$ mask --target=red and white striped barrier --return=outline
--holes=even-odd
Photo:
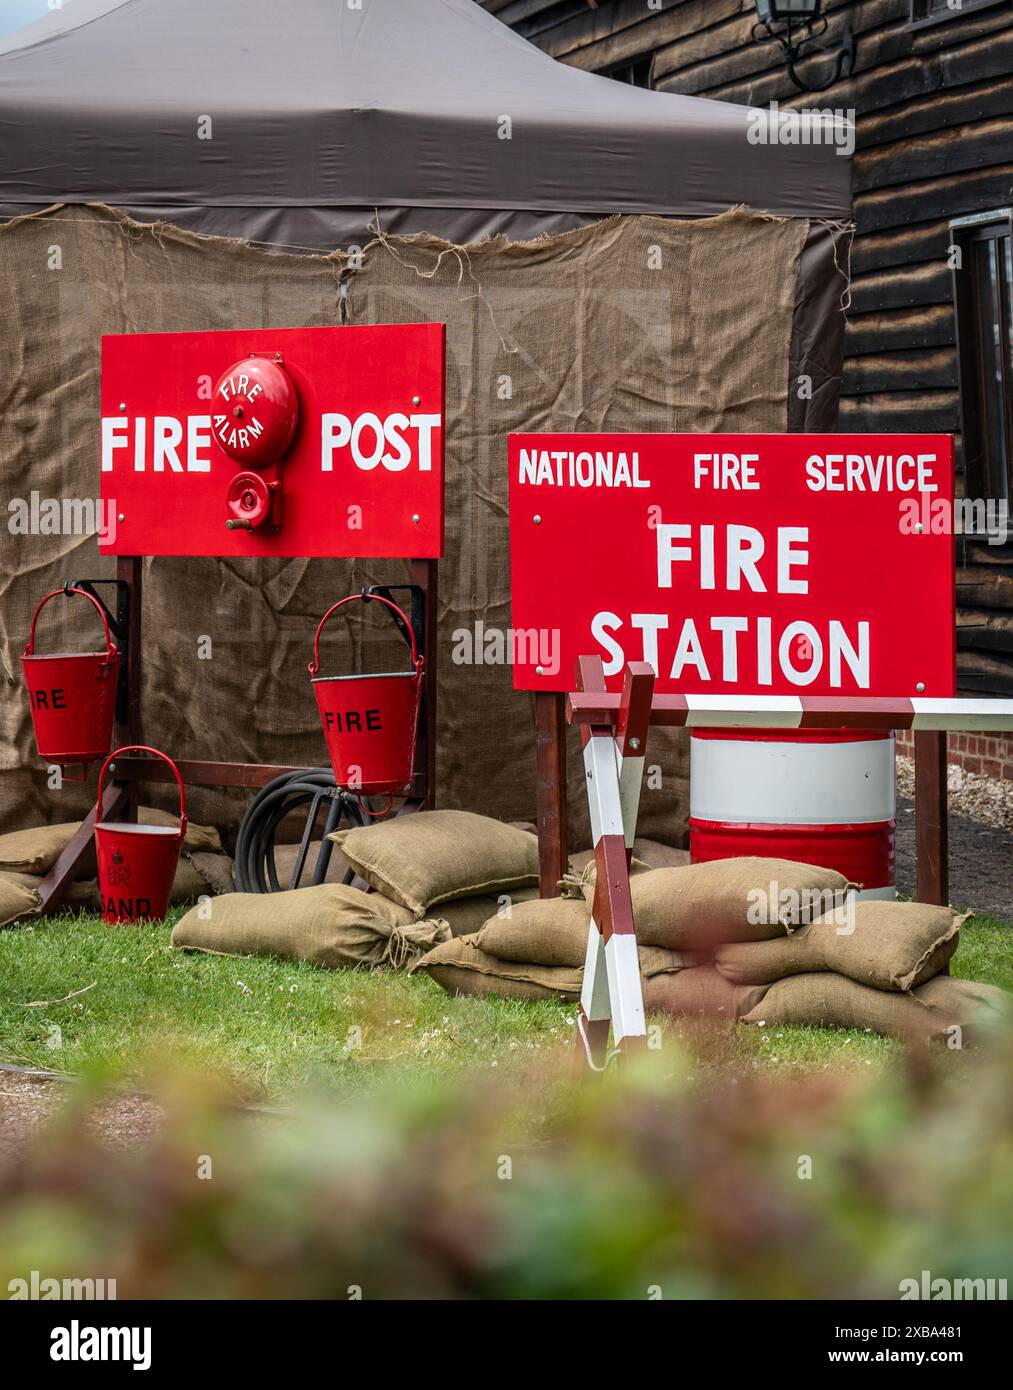
[[[618,1051],[644,1044],[646,1032],[638,952],[629,883],[629,863],[635,838],[654,675],[649,665],[628,666],[623,691],[618,700],[616,726],[584,727],[582,731],[586,783],[597,872],[577,1023],[578,1045],[591,1069],[601,1070],[606,1063],[610,1024]],[[581,658],[578,664],[577,683],[589,690],[604,689],[604,672],[600,658]]]
[[[791,740],[761,739],[756,730],[893,731],[1013,731],[1013,700],[836,698],[832,697],[653,696],[654,673],[647,663],[628,663],[622,694],[606,693],[601,657],[583,657],[577,663],[577,689],[567,697],[567,719],[581,726],[597,874],[577,1027],[577,1049],[594,1070],[604,1068],[611,1026],[618,1051],[644,1044],[646,1032],[629,874],[649,726],[687,726],[710,731],[699,743],[720,743],[713,730],[720,727],[751,730],[755,774],[770,774],[770,748],[789,745]],[[877,810],[892,804],[892,777],[886,776],[878,743],[892,745],[892,740],[852,738],[846,745],[831,740],[825,746],[841,750],[837,786],[832,778],[818,794],[842,797],[851,809]],[[707,748],[702,756],[712,758],[721,777],[695,805],[711,810],[742,807],[741,772],[722,762],[726,750]],[[769,790],[768,814],[791,817],[796,792],[772,780]],[[818,744],[798,744],[789,756],[807,757],[797,750]],[[874,785],[863,789],[867,771]]]
[[[660,726],[797,729],[953,731],[970,732],[1013,732],[1013,700],[917,698],[881,699],[875,698],[685,695],[655,695],[650,716],[650,724]],[[614,724],[621,696],[608,693],[577,691],[568,695],[567,712],[571,722],[583,724]]]

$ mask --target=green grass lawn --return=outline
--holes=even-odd
[[[537,1052],[566,1050],[572,1045],[574,1005],[450,997],[426,977],[387,972],[324,971],[309,965],[262,958],[232,958],[174,951],[168,942],[177,911],[165,925],[109,929],[94,915],[58,917],[0,932],[0,1061],[70,1073],[95,1073],[135,1081],[167,1063],[184,1062],[224,1077],[238,1096],[280,1103],[304,1083],[324,1084],[346,1094],[366,1090],[398,1073],[414,1076],[480,1067],[512,1067],[530,1062]],[[667,1034],[687,1043],[698,1070],[876,1067],[893,1055],[897,1044],[867,1032],[780,1027],[765,1030],[720,1023],[702,1024],[662,1019]],[[1013,964],[1008,947],[1012,927],[980,917],[966,924],[952,973],[1013,989]]]

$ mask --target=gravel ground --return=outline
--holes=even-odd
[[[76,1082],[50,1077],[43,1072],[21,1071],[0,1065],[0,1163],[14,1157],[35,1132],[51,1118],[74,1095]],[[125,1090],[108,1096],[90,1115],[89,1128],[110,1149],[142,1148],[166,1120],[164,1110],[147,1096]],[[276,1123],[290,1112],[282,1108],[246,1104],[238,1110],[256,1124]]]
[[[976,912],[1013,924],[1013,831],[955,814],[952,799],[949,820],[949,896],[952,904],[960,909],[973,908]],[[897,795],[897,887],[902,894],[913,895],[915,890],[915,820],[913,799]]]
[[[948,796],[951,818],[958,815],[989,825],[1013,831],[1013,781],[967,772],[960,766],[950,763],[947,772]],[[898,797],[914,798],[914,759],[899,755],[896,760],[896,787]]]
[[[955,907],[968,908],[1013,924],[1013,781],[969,773],[956,764],[948,764],[950,901]],[[897,884],[900,892],[913,895],[916,881],[915,860],[914,760],[900,755],[896,758],[897,819]]]
[[[50,1081],[15,1072],[0,1070],[0,1158],[12,1155],[64,1102],[72,1088],[70,1083]],[[93,1127],[104,1143],[114,1148],[130,1148],[142,1143],[158,1128],[162,1113],[156,1105],[141,1097],[125,1095],[107,1102],[94,1117]]]

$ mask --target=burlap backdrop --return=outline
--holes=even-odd
[[[523,430],[777,431],[786,428],[790,336],[799,258],[809,224],[736,213],[696,222],[624,217],[528,243],[488,242],[462,249],[429,239],[375,242],[357,259],[259,252],[237,242],[141,226],[107,209],[69,207],[0,226],[0,456],[6,500],[0,637],[7,684],[0,741],[0,830],[72,817],[88,806],[90,791],[67,784],[53,792],[35,752],[19,660],[35,600],[64,579],[112,575],[92,535],[10,535],[9,504],[16,498],[97,498],[100,336],[104,333],[441,320],[447,324],[447,549],[440,580],[439,794],[443,804],[525,819],[533,813],[534,762],[530,698],[513,692],[508,665],[454,663],[455,631],[509,627],[506,434]],[[313,624],[329,603],[367,581],[404,579],[404,566],[344,561],[158,559],[145,569],[144,738],[170,751],[210,758],[316,764],[325,758],[305,670]],[[683,737],[656,730],[647,762],[662,767],[661,789],[645,788],[640,833],[678,844],[686,831],[688,758]],[[332,670],[351,661],[382,664],[398,647],[381,623],[362,626],[358,616],[327,639]],[[81,647],[78,605],[55,600],[40,644],[53,651]],[[245,796],[195,791],[191,813],[201,818],[234,823]],[[587,835],[581,774],[574,756],[570,784],[576,840]]]

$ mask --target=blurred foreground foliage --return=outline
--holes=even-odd
[[[50,1123],[0,1162],[0,1292],[35,1269],[44,1277],[117,1279],[119,1298],[349,1298],[359,1289],[363,1298],[898,1298],[898,1282],[924,1270],[949,1278],[1009,1276],[1013,1178],[1013,1040],[1000,1038],[968,1055],[913,1050],[877,1071],[717,1076],[687,1044],[578,1082],[557,1058],[437,1080],[405,1079],[345,1104],[321,1096],[282,1116],[236,1110],[208,1077],[168,1075],[155,1085],[161,1121],[142,1142],[109,1146],[97,1118],[114,1101],[99,1088],[76,1087]]]

